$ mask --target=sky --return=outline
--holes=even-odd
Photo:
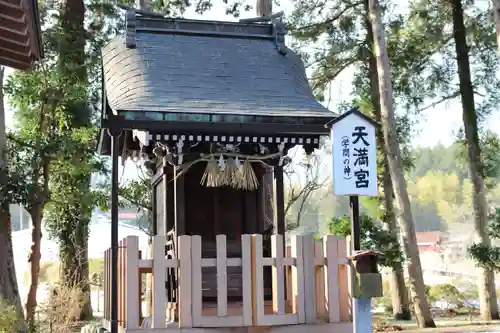
[[[411,141],[413,146],[420,146],[431,147],[437,144],[450,145],[455,139],[457,132],[461,127],[462,121],[461,117],[462,115],[460,100],[455,100],[448,103],[444,103],[429,109],[413,119],[416,120],[414,128],[415,134]],[[336,105],[351,98],[350,94],[352,89],[351,85],[353,74],[353,70],[347,70],[339,76],[330,88],[331,96],[329,105],[325,105],[331,110],[335,112]],[[191,10],[186,13],[186,18],[199,19],[236,21],[236,19],[230,16],[225,15],[225,11],[223,6],[214,6],[214,8],[202,16],[196,14]],[[487,128],[500,134],[500,112],[496,111],[485,122]],[[280,6],[274,5],[273,12],[278,12],[282,10],[287,14],[291,12],[292,8],[289,1],[280,0]],[[6,123],[8,127],[12,125],[12,111],[7,107]],[[255,17],[254,11],[242,13],[241,18]]]

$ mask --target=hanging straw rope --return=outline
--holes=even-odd
[[[238,180],[236,188],[246,190],[252,191],[257,189],[259,185],[258,180],[250,162],[247,158],[244,163],[240,173],[240,177],[238,177]]]
[[[228,158],[222,170],[220,166],[213,156],[208,161],[203,175],[201,179],[200,183],[208,187],[214,187],[229,186],[233,188],[252,191],[257,189],[259,184],[257,178],[249,160],[247,158],[240,169],[235,160],[231,157]]]
[[[211,157],[207,162],[206,168],[203,175],[200,184],[204,184],[208,187],[215,187],[219,186],[218,183],[219,166],[218,166],[217,162],[214,157]]]
[[[184,175],[189,169],[193,165],[199,162],[207,162],[205,170],[200,181],[201,184],[210,187],[214,187],[229,186],[237,189],[251,191],[258,189],[259,183],[256,175],[251,164],[257,162],[265,164],[266,159],[279,157],[279,153],[271,154],[263,156],[261,155],[251,156],[234,153],[215,153],[213,154],[202,155],[199,159],[185,163],[179,167],[179,173],[177,177]],[[240,166],[239,158],[245,158],[244,163]],[[223,160],[225,155],[228,160]]]

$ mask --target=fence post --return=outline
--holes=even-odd
[[[325,301],[326,300],[325,277],[325,265],[324,261],[325,259],[322,240],[315,240],[314,245],[314,258],[316,265],[319,261],[323,262],[318,266],[315,266],[315,290],[316,306],[317,316],[322,319],[327,319],[327,309]]]
[[[152,321],[152,328],[165,328],[166,316],[166,297],[165,293],[166,271],[165,247],[166,241],[165,236],[153,236],[153,253],[152,257],[153,265],[152,269],[153,281],[153,298]]]
[[[348,322],[352,320],[350,311],[351,307],[351,302],[350,298],[351,294],[349,290],[349,271],[348,256],[347,254],[350,246],[349,242],[344,238],[338,241],[337,251],[338,259],[342,264],[339,265],[339,273],[338,275],[339,279],[338,283],[339,287],[339,309],[340,321]]]
[[[109,310],[110,284],[110,274],[109,276],[110,270],[109,249],[106,249],[104,253],[105,259],[104,270],[104,319],[109,320]]]
[[[292,301],[293,311],[297,313],[298,319],[298,324],[305,323],[304,281],[304,270],[303,251],[302,236],[296,235],[292,236],[291,251],[292,257],[295,258],[295,266],[292,267],[292,290],[293,288]]]
[[[243,288],[242,292],[243,304],[243,322],[244,326],[252,326],[252,246],[251,244],[252,240],[250,235],[241,235],[242,243],[242,282]]]
[[[252,282],[252,322],[253,326],[259,326],[259,322],[261,321],[264,316],[264,306],[263,263],[263,250],[262,235],[258,234],[253,234],[251,244]]]
[[[191,282],[192,304],[191,308],[192,314],[192,326],[201,326],[201,320],[203,315],[202,310],[202,301],[203,297],[202,292],[202,239],[199,235],[191,236]]]
[[[119,294],[118,301],[118,323],[119,327],[124,327],[125,317],[125,313],[124,308],[125,304],[125,291],[126,293],[125,286],[125,257],[124,252],[125,254],[126,239],[119,240],[118,257],[118,266],[119,272],[118,277],[119,281],[118,286],[118,296]]]
[[[139,251],[138,236],[127,236],[126,241],[126,271],[125,275],[126,279],[125,281],[126,285],[126,300],[125,305],[126,317],[126,329],[134,329],[139,327],[139,315],[141,303],[139,297],[139,295],[136,289],[139,285],[138,257]]]
[[[217,317],[223,317],[227,316],[228,309],[227,302],[227,295],[228,291],[227,280],[227,248],[226,235],[221,234],[216,236],[216,274],[217,284],[216,282],[217,290]]]
[[[328,312],[328,322],[333,323],[337,323],[340,321],[339,306],[338,307],[339,299],[339,285],[338,280],[339,272],[338,265],[339,267],[338,252],[338,244],[339,236],[328,235],[323,237],[323,244],[324,254],[326,258],[325,279],[325,284]]]
[[[283,235],[271,235],[271,245],[272,257],[275,261],[275,264],[272,268],[272,276],[273,304],[273,311],[280,315],[285,314],[285,288],[284,284],[285,280],[285,275],[283,262],[284,256],[283,250],[284,248],[283,239]]]
[[[304,294],[305,322],[309,324],[316,323],[317,319],[315,296],[315,273],[314,250],[314,240],[313,236],[303,236],[302,240],[303,250],[304,284]]]
[[[192,303],[192,283],[191,276],[192,278],[191,247],[191,236],[184,235],[178,237],[179,276],[179,280],[178,284],[179,292],[179,296],[178,300],[179,304],[179,328],[189,328],[193,327],[191,303]]]

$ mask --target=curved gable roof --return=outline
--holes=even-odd
[[[289,50],[285,55],[278,53],[275,28],[272,24],[259,24],[181,20],[137,16],[132,24],[129,20],[126,35],[117,37],[103,49],[103,61],[104,81],[107,103],[116,114],[122,111],[147,111],[247,115],[313,117],[334,118],[334,114],[316,101],[308,83],[303,63],[295,53]]]

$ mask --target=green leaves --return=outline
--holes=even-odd
[[[367,249],[374,250],[380,253],[379,262],[382,266],[397,268],[400,268],[404,260],[403,254],[400,249],[396,236],[385,230],[379,225],[377,225],[373,219],[367,215],[361,214],[360,219],[361,241],[361,249]],[[351,235],[351,222],[348,216],[340,218],[333,217],[329,225],[330,233],[335,235],[344,236]]]
[[[500,247],[495,246],[491,246],[483,243],[474,243],[468,250],[470,255],[476,262],[478,266],[492,269],[498,271],[500,270]],[[494,212],[489,215],[488,228],[488,233],[492,239],[500,239],[500,208],[496,208]]]

